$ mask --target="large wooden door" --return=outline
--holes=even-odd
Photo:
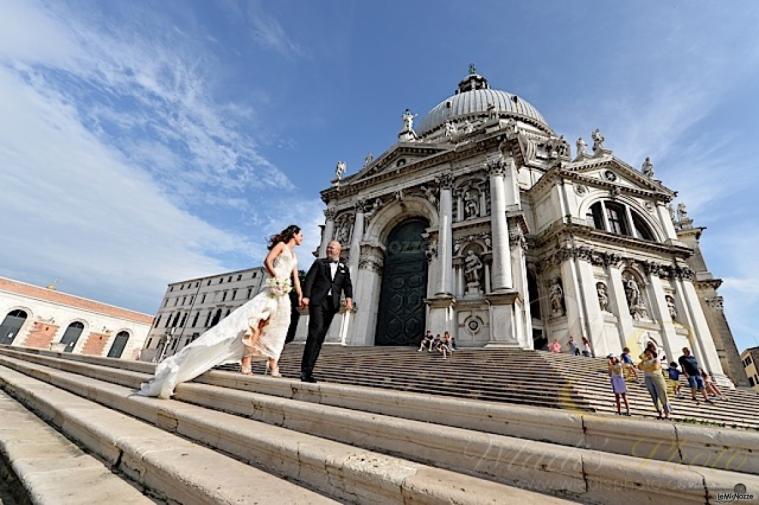
[[[427,222],[419,218],[400,223],[390,234],[387,245],[384,264],[375,345],[417,345],[424,333],[426,313],[425,302],[427,287],[427,266],[422,235],[427,226]]]

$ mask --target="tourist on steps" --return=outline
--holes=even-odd
[[[669,388],[669,392],[675,396],[675,398],[680,398],[682,386],[680,385],[679,380],[681,374],[677,367],[677,363],[674,362],[669,363],[669,367],[666,371],[668,376],[667,381]]]
[[[573,336],[569,336],[568,343],[567,342],[569,354],[575,356],[576,356],[580,355],[580,351],[575,342]]]
[[[431,331],[429,330],[428,329],[426,334],[423,338],[420,344],[418,351],[421,351],[426,348],[424,347],[428,348],[428,353],[432,348],[433,336]]]
[[[709,396],[719,396],[721,400],[726,401],[728,400],[724,395],[719,388],[711,375],[706,372],[703,368],[700,368],[701,374],[704,381],[706,391]]]
[[[636,383],[640,382],[636,367],[630,354],[630,350],[628,347],[624,347],[621,356],[621,360],[624,366],[626,372],[633,375]]]
[[[650,395],[655,408],[658,414],[657,418],[661,419],[663,410],[665,420],[669,418],[671,411],[671,407],[669,403],[666,384],[663,377],[661,365],[658,359],[655,351],[648,349],[640,356],[641,361],[638,365],[639,369],[644,372],[644,383]]]
[[[615,399],[617,415],[622,415],[621,412],[620,397],[624,402],[626,410],[625,415],[630,416],[630,410],[627,395],[626,383],[624,377],[624,366],[617,357],[610,354],[608,357],[608,372]]]
[[[590,345],[589,338],[582,336],[581,352],[584,357],[594,357],[594,354]]]
[[[456,350],[454,338],[451,335],[449,331],[445,331],[444,334],[443,338],[443,342],[448,348],[448,352],[451,354]]]
[[[700,372],[700,367],[697,359],[693,356],[688,348],[684,347],[682,350],[683,354],[678,360],[682,370],[682,373],[685,375],[691,390],[691,398],[698,403],[696,396],[696,390],[700,391],[704,400],[708,403],[713,403],[708,397],[705,388],[704,382]]]
[[[562,348],[560,342],[556,339],[554,339],[552,343],[548,345],[549,352],[556,353],[560,353]]]
[[[450,342],[451,338],[449,333],[446,331],[443,339],[440,343],[438,349],[443,355],[443,359],[447,359],[447,355],[451,354]]]

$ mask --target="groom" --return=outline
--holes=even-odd
[[[334,317],[340,308],[341,292],[345,295],[346,308],[349,312],[352,308],[352,285],[349,271],[346,264],[340,260],[341,244],[336,241],[330,241],[326,250],[327,258],[318,259],[313,263],[306,276],[302,291],[303,295],[302,304],[309,309],[309,323],[308,334],[301,365],[301,381],[315,383],[318,381],[311,375],[327,332]]]

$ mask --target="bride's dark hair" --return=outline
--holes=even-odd
[[[287,243],[295,235],[301,231],[300,227],[296,225],[290,225],[279,233],[271,236],[269,242],[268,249],[271,250],[277,243],[282,242]]]

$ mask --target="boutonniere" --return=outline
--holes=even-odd
[[[338,265],[339,268],[344,269],[345,267],[345,265],[344,264],[339,262]]]

